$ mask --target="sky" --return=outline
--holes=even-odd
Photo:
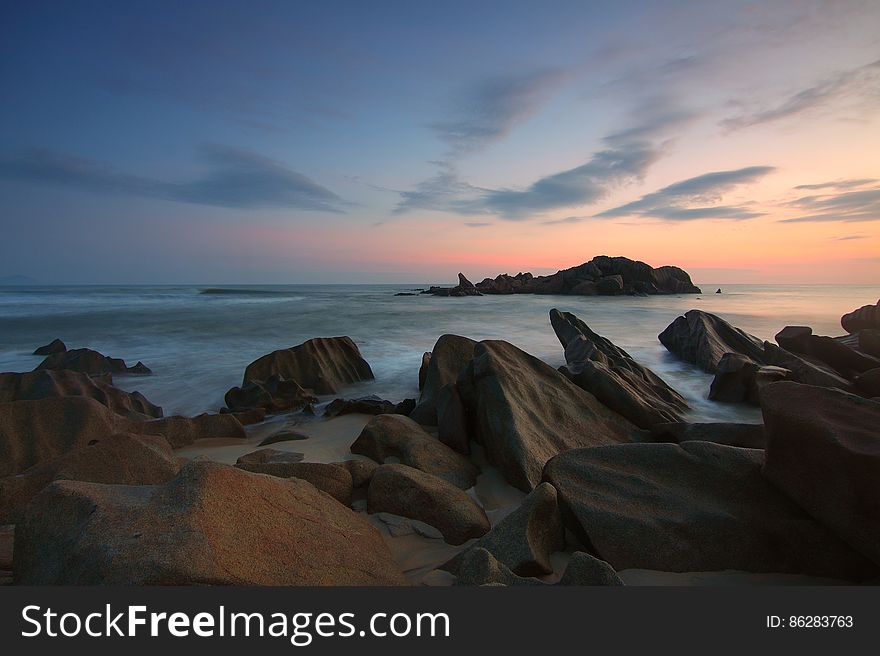
[[[0,1],[0,276],[24,275],[44,283],[244,283],[455,282],[458,270],[475,280],[505,272],[551,273],[604,254],[684,267],[698,283],[876,283],[880,278],[880,1],[773,0],[476,2],[192,1],[186,2]]]

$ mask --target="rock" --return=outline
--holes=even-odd
[[[705,441],[730,446],[757,449],[765,449],[766,439],[763,424],[751,424],[722,422],[716,423],[691,423],[682,422],[678,423],[659,424],[652,427],[651,434],[656,442],[670,442],[679,444],[692,441]]]
[[[259,446],[268,446],[272,444],[289,441],[301,441],[310,439],[308,435],[290,430],[282,430],[267,437],[259,443]]]
[[[753,572],[793,573],[860,581],[874,574],[877,568],[791,501],[762,476],[763,450],[730,447],[706,442],[688,442],[681,444],[638,444],[606,446],[568,451],[549,461],[543,475],[557,490],[565,524],[596,555],[617,570],[634,568],[676,572],[712,571],[731,569]]]
[[[855,386],[860,393],[867,398],[880,397],[880,368],[876,368],[861,374],[854,379]]]
[[[470,281],[459,271],[458,276],[459,282],[458,287],[462,289],[473,289],[475,288],[474,284]]]
[[[459,566],[455,585],[503,585],[507,586],[520,585],[546,585],[537,579],[517,576],[513,572],[486,550],[482,548],[470,549],[463,554]]]
[[[725,353],[721,358],[716,368],[715,375],[710,387],[708,399],[723,402],[743,402],[750,398],[752,389],[755,384],[755,377],[760,366],[747,356],[737,353]]]
[[[438,296],[452,297],[475,296],[480,296],[482,295],[468,279],[460,272],[458,274],[459,284],[452,288],[448,288],[433,286],[426,290],[420,293],[427,294]]]
[[[407,416],[415,409],[416,405],[415,399],[409,398],[403,400],[396,405],[394,409],[393,414],[397,414]]]
[[[341,505],[305,481],[252,474],[228,465],[196,460],[186,465],[175,479],[160,486],[122,486],[66,481],[53,483],[34,498],[24,522],[16,526],[14,574],[16,584],[25,585],[342,585],[403,585],[404,578],[378,531],[359,515]]]
[[[348,506],[352,502],[353,488],[352,476],[347,468],[332,464],[309,462],[294,461],[295,456],[302,458],[302,454],[293,454],[293,458],[285,454],[259,454],[247,454],[237,460],[236,467],[251,472],[265,474],[281,478],[295,478],[308,481],[321,491],[325,492],[344,505]],[[256,458],[263,458],[257,463]]]
[[[260,423],[265,420],[266,414],[266,408],[253,408],[248,410],[234,411],[224,407],[220,409],[220,414],[232,414],[243,425],[250,425]]]
[[[150,485],[163,483],[174,478],[180,466],[167,441],[160,437],[126,434],[115,434],[88,446],[70,451],[55,458],[44,460],[19,474],[0,479],[0,523],[18,523],[24,519],[24,509],[31,498],[51,482],[57,480],[71,480],[98,483],[128,485]]]
[[[442,388],[437,396],[438,439],[444,444],[458,452],[466,455],[470,454],[469,430],[467,422],[466,412],[456,384],[449,384]]]
[[[876,305],[865,305],[841,317],[841,325],[846,332],[852,334],[867,329],[880,329],[880,299]]]
[[[424,425],[437,425],[437,416],[436,407],[438,395],[441,389],[447,385],[455,382],[463,368],[468,364],[473,357],[473,353],[476,342],[468,338],[444,333],[437,341],[432,352],[426,371],[425,380],[419,400],[414,410],[409,415],[415,421]]]
[[[826,364],[837,373],[846,378],[851,379],[858,374],[880,366],[880,359],[862,353],[833,338],[813,335],[811,329],[802,327],[794,327],[788,326],[776,336],[777,343],[783,348],[788,351],[809,356]]]
[[[27,373],[0,373],[0,402],[7,402],[23,400],[37,400],[49,398],[74,396],[92,398],[119,415],[135,419],[161,418],[163,413],[161,408],[151,403],[139,392],[127,392],[111,385],[112,378],[103,379],[97,376],[93,377],[81,372],[66,370],[41,370]]]
[[[774,339],[780,347],[788,351],[798,353],[806,352],[809,338],[812,334],[812,328],[804,326],[787,326],[775,335]]]
[[[152,373],[143,363],[139,362],[133,367],[128,367],[122,359],[107,357],[96,351],[86,348],[81,348],[53,353],[45,358],[33,371],[48,370],[58,370],[65,369],[93,375],[109,373],[132,374],[148,374]]]
[[[255,465],[271,463],[280,463],[284,464],[297,463],[301,462],[304,458],[304,453],[281,451],[276,449],[263,448],[238,457],[236,465]]]
[[[491,526],[482,508],[467,494],[443,479],[402,464],[385,464],[376,468],[369,486],[367,496],[369,513],[387,512],[422,521],[438,529],[449,544],[458,545],[470,539],[484,535]]]
[[[365,488],[369,483],[376,469],[379,465],[375,461],[358,459],[356,460],[350,460],[334,463],[338,466],[345,467],[349,472],[352,478],[353,489]]]
[[[418,385],[420,392],[424,387],[427,375],[427,371],[430,361],[432,354],[431,352],[424,352],[422,357],[421,364],[419,369],[418,378]]]
[[[469,459],[454,451],[430,435],[410,418],[399,415],[387,414],[377,416],[370,420],[351,447],[351,452],[366,456],[381,464],[390,457],[397,458],[402,463],[419,470],[439,477],[462,489],[468,489],[474,485],[479,470]]]
[[[336,394],[344,385],[367,380],[373,380],[374,376],[369,365],[363,358],[353,340],[349,337],[313,338],[297,346],[286,349],[277,350],[260,358],[248,365],[244,374],[243,385],[251,381],[265,381],[275,374],[285,380],[295,381],[304,388],[310,389],[316,394]]]
[[[620,586],[625,585],[612,566],[608,563],[582,551],[578,551],[573,554],[558,584],[568,586]]]
[[[68,349],[62,340],[56,338],[49,343],[36,349],[32,355],[45,356],[63,352]]]
[[[565,546],[564,528],[555,489],[547,483],[541,483],[529,494],[518,508],[504,518],[488,533],[477,540],[469,550],[458,555],[443,568],[455,574],[459,570],[461,559],[471,550],[479,548],[484,549],[518,576],[536,576],[553,573],[550,556],[554,552],[563,550]]]
[[[790,374],[786,379],[801,383],[826,387],[836,387],[849,391],[852,387],[851,383],[821,362],[809,356],[794,354],[769,342],[765,342],[763,361],[766,365],[771,365],[788,370]]]
[[[240,387],[233,387],[225,394],[225,401],[229,409],[235,412],[254,410],[261,410],[265,413],[276,413],[296,411],[315,403],[318,399],[308,392],[294,380],[287,380],[277,375],[273,375],[264,381],[250,381],[245,383]]]
[[[718,288],[715,293],[717,294],[721,294],[722,293],[722,289],[720,288]]]
[[[130,422],[124,430],[149,435],[159,435],[167,439],[174,449],[189,445],[199,439],[212,438],[238,438],[243,439],[247,436],[243,426],[233,414],[203,414],[193,417],[173,416],[134,424]]]
[[[865,329],[858,332],[858,349],[865,353],[876,357],[880,357],[880,329]]]
[[[768,386],[762,394],[762,406],[767,436],[766,458],[763,475],[813,517],[867,557],[880,565],[880,407],[879,403],[835,390],[783,382]]]
[[[474,359],[463,372],[457,384],[459,393],[473,425],[474,436],[484,449],[489,462],[496,466],[511,485],[528,492],[540,483],[542,469],[547,460],[562,451],[579,447],[628,442],[641,438],[641,432],[627,420],[603,405],[592,395],[577,386],[544,362],[503,341],[488,340],[479,343],[474,350]]]
[[[572,314],[552,309],[550,313],[550,321],[565,351],[566,365],[559,370],[574,383],[594,396],[602,403],[641,428],[648,428],[653,424],[680,420],[688,406],[683,397],[649,369],[636,362],[628,353],[605,338],[595,333],[582,321]]]
[[[373,415],[386,414],[390,414],[394,413],[398,405],[374,395],[368,396],[350,400],[338,399],[333,400],[325,409],[324,416],[329,418],[342,415],[355,413]]]
[[[658,336],[661,343],[671,352],[686,361],[695,364],[708,373],[715,373],[722,356],[726,353],[737,353],[745,356],[756,362],[763,362],[764,354],[764,346],[761,340],[733,326],[718,316],[699,310],[691,310],[676,319]]]
[[[624,287],[624,281],[622,276],[618,275],[613,275],[600,278],[596,283],[596,287],[598,295],[617,295],[623,293]]]

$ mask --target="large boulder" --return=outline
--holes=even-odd
[[[346,467],[334,464],[294,461],[278,455],[263,458],[261,462],[255,462],[246,455],[238,459],[236,466],[246,471],[265,474],[282,478],[296,478],[308,481],[320,490],[325,492],[344,505],[350,505],[352,501],[353,489],[353,477]],[[262,451],[273,451],[268,448]]]
[[[224,399],[229,410],[233,412],[244,412],[252,410],[261,410],[265,413],[275,413],[290,412],[302,409],[319,400],[294,380],[287,380],[276,374],[263,381],[249,381],[238,387],[234,387],[227,391]]]
[[[550,460],[543,475],[557,489],[565,523],[596,556],[608,562],[616,570],[635,568],[678,572],[711,571],[731,569],[753,572],[794,573],[861,581],[876,574],[878,568],[817,521],[762,477],[763,451],[725,446],[706,442],[689,442],[682,444],[630,444],[571,450]]]
[[[880,299],[876,305],[866,305],[846,314],[841,317],[841,325],[847,333],[856,333],[862,330],[869,329],[880,329]]]
[[[812,516],[876,563],[880,563],[880,403],[835,390],[785,382],[767,386],[762,395],[762,406],[767,436],[766,458],[763,475]]]
[[[880,397],[880,368],[876,368],[859,375],[853,380],[858,391],[864,396],[870,398]]]
[[[835,387],[849,391],[852,387],[850,382],[824,363],[817,359],[807,355],[793,353],[769,342],[765,342],[762,362],[766,365],[773,366],[788,370],[790,373],[787,379],[795,382],[826,387]]]
[[[857,335],[857,344],[860,351],[867,354],[880,358],[880,329],[863,329]]]
[[[418,424],[408,417],[392,414],[376,415],[369,421],[351,447],[351,452],[369,457],[380,464],[391,458],[396,458],[401,463],[441,478],[461,489],[468,489],[474,485],[479,470],[468,458],[453,450],[430,435]]]
[[[62,340],[56,338],[47,344],[37,348],[34,351],[32,355],[45,356],[63,352],[68,349]]]
[[[722,356],[726,353],[738,353],[758,362],[762,362],[764,355],[764,343],[757,338],[733,326],[716,315],[699,310],[691,310],[678,317],[658,336],[661,343],[671,352],[686,361],[695,364],[708,373],[715,373]]]
[[[594,396],[602,403],[641,428],[647,428],[658,423],[678,421],[682,418],[681,413],[689,409],[685,399],[652,371],[636,362],[628,353],[605,338],[593,332],[586,324],[573,314],[554,309],[550,311],[551,324],[565,351],[566,365],[559,370],[574,383]]]
[[[705,441],[729,446],[759,449],[765,448],[766,438],[763,424],[752,424],[725,422],[711,423],[697,423],[679,422],[655,425],[651,429],[652,436],[656,442],[670,442],[678,444],[693,441]]]
[[[297,346],[285,349],[277,350],[254,361],[245,370],[243,385],[251,381],[265,381],[277,374],[282,379],[295,381],[304,388],[312,390],[316,394],[336,394],[344,385],[375,378],[371,369],[352,339],[348,337],[313,338]]]
[[[564,528],[555,489],[547,483],[542,483],[527,496],[519,507],[503,519],[488,533],[477,540],[469,550],[480,548],[485,549],[518,576],[535,576],[553,573],[553,568],[549,558],[552,553],[563,550],[565,546]],[[462,552],[443,567],[451,572],[456,573],[466,552]]]
[[[760,390],[768,384],[790,378],[793,373],[789,370],[781,367],[760,365],[748,357],[738,353],[726,353],[722,357],[717,367],[709,392],[708,399],[723,402],[745,402],[755,405],[759,403]]]
[[[117,414],[135,419],[159,418],[163,416],[162,408],[151,403],[139,392],[127,392],[112,385],[109,375],[104,378],[70,370],[41,370],[27,373],[0,373],[0,403],[23,400],[38,400],[48,398],[74,396],[92,398]]]
[[[437,406],[438,397],[442,388],[455,382],[461,371],[470,361],[473,357],[474,348],[477,342],[465,337],[449,334],[443,334],[437,341],[433,349],[425,371],[424,382],[419,400],[415,409],[409,414],[412,419],[423,425],[438,425]]]
[[[544,463],[557,453],[579,447],[629,442],[643,438],[641,431],[629,421],[600,403],[593,395],[583,390],[549,365],[506,342],[487,340],[476,345],[473,360],[463,372],[458,383],[458,390],[468,414],[475,438],[484,448],[488,460],[499,469],[509,484],[527,492],[539,484]]]
[[[148,374],[153,373],[140,361],[136,365],[128,367],[123,359],[109,357],[88,348],[80,348],[71,350],[59,351],[49,355],[36,367],[35,371],[44,370],[58,370],[65,369],[93,375],[112,373],[129,374]]]
[[[174,478],[181,466],[167,441],[160,437],[129,434],[116,434],[48,460],[44,460],[21,473],[0,479],[0,524],[17,523],[23,519],[25,506],[43,487],[56,480],[71,480],[124,485],[150,485],[163,483]]]
[[[819,360],[827,365],[836,372],[847,379],[851,379],[858,374],[880,366],[880,359],[864,354],[833,338],[814,335],[810,328],[788,326],[778,333],[775,338],[779,346],[791,352],[809,356]]]
[[[91,584],[118,585],[398,585],[405,581],[378,531],[363,518],[299,478],[287,480],[246,472],[231,466],[197,460],[186,465],[174,480],[159,486],[124,486],[66,481],[53,483],[34,498],[24,521],[16,527],[14,562],[15,583],[25,585],[68,585]]]
[[[490,528],[489,520],[481,507],[463,491],[443,479],[402,464],[384,464],[374,471],[367,492],[368,509],[370,513],[386,512],[421,521],[438,529],[449,544],[458,545],[485,534]]]
[[[202,414],[194,417],[172,416],[143,422],[122,424],[126,431],[149,435],[158,435],[166,438],[173,448],[180,448],[188,445],[200,439],[211,438],[246,438],[245,429],[234,414]]]

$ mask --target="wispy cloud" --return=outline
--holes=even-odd
[[[820,183],[798,185],[793,189],[800,190],[817,190],[828,189],[843,190],[866,186],[878,182],[878,179],[868,178],[850,179],[824,182]]]
[[[844,241],[859,240],[867,238],[867,236],[860,234],[853,235],[849,235],[831,238],[831,240],[836,241]]]
[[[880,220],[880,187],[869,188],[835,194],[828,194],[804,196],[784,205],[805,212],[803,216],[781,220],[782,223],[829,222],[864,222]]]
[[[480,149],[507,136],[515,126],[524,122],[539,110],[565,78],[565,72],[560,69],[550,69],[531,73],[485,79],[465,90],[457,100],[457,105],[450,113],[450,117],[428,125],[436,135],[451,148],[450,157],[459,157]]]
[[[480,228],[487,227],[493,225],[489,222],[467,222],[463,225],[470,228]]]
[[[546,225],[556,225],[573,224],[582,222],[588,219],[588,217],[582,216],[570,216],[562,218],[550,220],[546,220],[541,222],[541,224]]]
[[[880,105],[880,95],[877,91],[877,86],[880,79],[880,59],[868,64],[833,75],[811,86],[796,92],[775,105],[744,110],[740,115],[724,119],[721,123],[722,127],[728,130],[736,130],[795,116],[814,110],[836,100],[844,98],[855,98],[861,103],[873,108]]]
[[[174,182],[130,174],[101,163],[44,150],[33,150],[0,159],[0,179],[13,180],[65,187],[101,194],[127,195],[230,208],[294,208],[338,213],[346,204],[339,196],[302,174],[287,168],[280,162],[247,150],[217,145],[200,147],[199,154],[207,169],[202,177],[190,181]]]
[[[724,195],[737,186],[754,183],[776,169],[769,166],[753,166],[734,170],[711,172],[678,182],[643,196],[638,200],[601,212],[595,216],[605,218],[632,217],[643,217],[675,222],[702,219],[743,220],[763,216],[762,212],[756,211],[747,205],[718,205]]]

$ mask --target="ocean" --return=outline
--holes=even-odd
[[[711,377],[668,353],[656,337],[675,317],[694,307],[714,313],[756,336],[770,340],[784,325],[810,325],[817,334],[841,335],[840,315],[880,298],[880,285],[810,286],[700,284],[705,294],[643,297],[584,297],[529,295],[441,298],[429,296],[394,296],[398,292],[430,286],[416,283],[409,285],[375,285],[169,286],[32,286],[0,287],[0,371],[29,371],[42,360],[31,351],[57,337],[71,348],[88,347],[133,364],[140,360],[153,370],[153,376],[114,376],[117,386],[139,391],[164,408],[166,415],[218,411],[227,388],[240,384],[243,371],[252,360],[275,349],[296,345],[311,337],[349,335],[372,367],[377,380],[344,389],[346,398],[374,394],[392,401],[418,397],[417,378],[422,352],[429,351],[440,334],[455,333],[477,339],[504,339],[556,367],[563,363],[562,349],[549,324],[548,311],[554,307],[575,313],[595,331],[611,339],[681,392],[692,406],[690,421],[760,421],[759,410],[742,405],[711,402],[706,399]]]

